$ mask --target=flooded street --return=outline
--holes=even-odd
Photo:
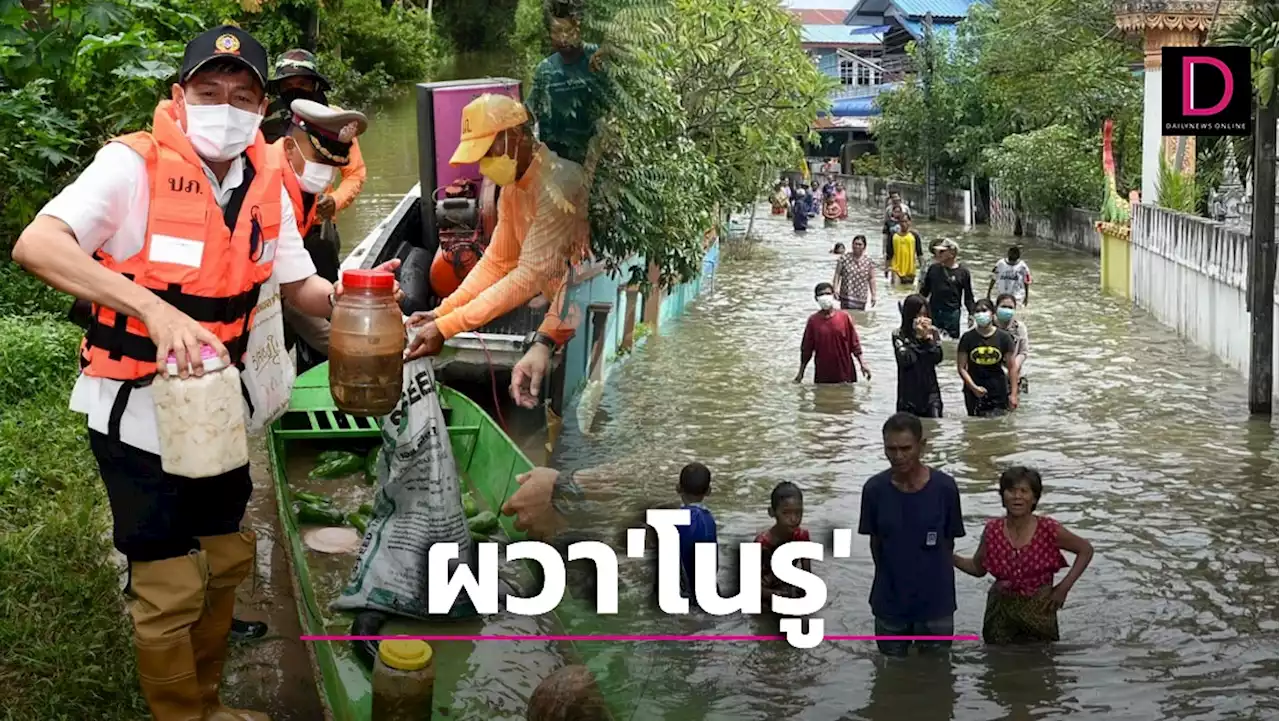
[[[1277,718],[1277,435],[1275,423],[1248,419],[1244,379],[1128,303],[1098,295],[1098,259],[1027,239],[1023,255],[1035,276],[1030,308],[1018,310],[1030,333],[1029,390],[1016,414],[1002,419],[965,419],[951,340],[939,371],[947,417],[927,423],[927,461],[957,476],[968,531],[957,550],[972,553],[983,521],[1002,512],[995,486],[1001,469],[1016,463],[1039,467],[1046,481],[1040,510],[1093,542],[1098,553],[1061,612],[1062,643],[1048,649],[989,649],[978,643],[958,643],[950,663],[883,663],[871,642],[826,643],[807,652],[781,644],[641,644],[610,670],[608,680],[641,697],[634,721],[738,720],[1061,719],[1245,721]],[[855,316],[873,379],[850,388],[794,384],[804,320],[814,309],[813,286],[833,276],[832,244],[864,232],[879,257],[879,221],[873,210],[852,207],[849,221],[797,237],[786,220],[759,213],[755,228],[764,240],[751,259],[726,258],[709,293],[615,369],[591,433],[566,428],[555,463],[566,470],[606,467],[610,490],[623,498],[605,525],[616,531],[647,505],[673,502],[678,468],[696,459],[713,469],[712,507],[723,543],[745,543],[768,526],[768,492],[781,480],[796,482],[805,492],[805,524],[823,541],[832,528],[857,528],[861,484],[885,466],[879,428],[895,407],[895,367],[889,340],[905,290],[881,288],[880,306]],[[358,202],[339,217],[344,247],[353,248],[417,180],[413,95],[408,94],[372,115],[370,132],[360,141],[370,174]],[[241,653],[233,671],[241,699],[270,698],[277,718],[316,718],[305,648],[296,641]],[[828,582],[827,635],[872,633],[868,600],[873,568],[865,540],[857,536],[853,557],[815,565]],[[273,638],[298,633],[284,623],[296,609],[279,549],[260,573],[266,588],[240,616],[259,620],[270,606]],[[983,295],[989,269],[1013,239],[925,223],[918,228],[926,240],[952,233]],[[989,580],[958,575],[957,634],[979,634]],[[678,633],[687,623],[649,613],[618,618],[615,633]],[[531,651],[524,665],[520,644],[485,650],[505,672],[545,675]],[[762,620],[704,621],[699,633],[773,633]],[[274,504],[259,484],[250,519],[261,532],[275,527]],[[586,644],[588,658],[604,651],[606,644]],[[268,678],[269,688],[243,689]]]
[[[966,419],[950,340],[939,374],[947,417],[926,423],[927,461],[957,476],[968,534],[957,550],[971,554],[985,519],[1003,514],[995,488],[1000,470],[1015,463],[1038,467],[1047,488],[1039,509],[1093,542],[1098,554],[1061,612],[1062,643],[1049,650],[986,649],[979,643],[957,643],[952,665],[883,664],[871,643],[826,643],[812,651],[793,650],[784,644],[644,645],[636,650],[651,674],[638,719],[949,719],[1060,718],[1245,720],[1276,718],[1277,660],[1277,444],[1274,424],[1248,420],[1244,379],[1125,302],[1099,297],[1097,258],[1027,240],[1023,254],[1035,276],[1030,310],[1018,309],[1030,331],[1029,391],[1017,413],[1003,419]],[[767,514],[769,490],[781,480],[796,482],[805,492],[805,524],[824,540],[832,527],[856,528],[863,481],[885,467],[879,427],[894,410],[895,368],[889,337],[904,290],[883,291],[878,307],[856,317],[872,379],[847,388],[794,384],[804,320],[815,309],[811,289],[833,275],[832,243],[862,232],[878,247],[879,224],[873,212],[857,208],[840,228],[795,235],[786,220],[758,214],[762,246],[754,259],[724,262],[712,293],[698,301],[691,314],[647,342],[612,378],[594,434],[565,433],[559,465],[577,469],[621,462],[612,485],[635,507],[676,500],[673,489],[680,466],[697,459],[716,474],[707,502],[718,518],[721,542],[742,543],[771,524]],[[820,564],[828,586],[827,635],[872,633],[868,596],[873,570],[866,541],[858,537],[853,558]],[[1012,239],[923,224],[923,238],[953,233],[983,295],[988,271]],[[989,580],[958,575],[957,634],[979,634]],[[760,633],[740,620],[721,620],[705,633]],[[655,617],[650,624],[627,624],[627,633],[645,633],[673,625]]]

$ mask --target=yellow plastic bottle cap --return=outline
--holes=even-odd
[[[431,647],[426,641],[406,639],[402,640],[386,640],[379,643],[379,657],[385,665],[399,670],[412,671],[424,668],[431,662],[433,652]]]

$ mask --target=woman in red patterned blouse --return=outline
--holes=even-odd
[[[983,641],[994,644],[1059,641],[1057,611],[1062,607],[1070,590],[1094,558],[1092,545],[1051,518],[1033,514],[1042,493],[1042,478],[1037,470],[1016,465],[1001,474],[999,485],[1006,516],[986,522],[978,548],[972,558],[953,555],[955,568],[980,579],[989,572],[996,580],[990,590],[984,616]],[[1054,584],[1055,573],[1067,566],[1063,550],[1076,555],[1070,570],[1060,583]]]
[[[769,512],[776,522],[771,528],[760,533],[754,540],[762,546],[761,568],[762,572],[762,597],[767,609],[771,595],[799,598],[804,594],[798,587],[780,581],[771,571],[771,556],[778,547],[790,541],[810,541],[809,531],[801,526],[803,514],[803,497],[800,488],[791,482],[782,482],[776,486],[771,495]],[[809,559],[800,559],[794,564],[808,573],[811,569]]]

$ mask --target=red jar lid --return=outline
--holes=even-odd
[[[393,273],[385,271],[358,269],[343,271],[342,282],[345,288],[378,289],[390,290],[394,288],[395,278]]]

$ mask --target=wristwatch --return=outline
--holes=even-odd
[[[554,352],[558,347],[555,341],[549,336],[543,333],[534,331],[527,334],[522,345],[522,351],[527,352],[534,344],[541,344],[546,346],[550,351]]]

